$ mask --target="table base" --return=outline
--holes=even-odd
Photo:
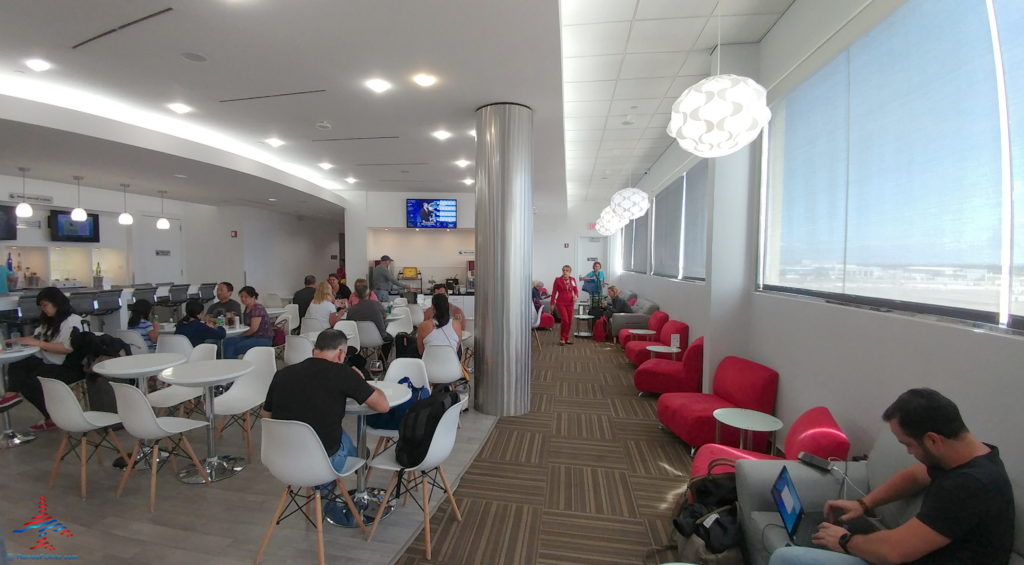
[[[234,476],[243,470],[247,464],[246,458],[227,455],[216,456],[208,459],[202,464],[211,482],[215,482]],[[205,482],[202,476],[194,466],[190,467],[178,473],[178,478],[180,482],[187,484],[202,484]]]
[[[7,448],[11,448],[20,446],[35,440],[37,436],[31,433],[20,433],[9,429],[3,432],[2,437],[0,440],[0,447]]]
[[[380,488],[369,488],[360,493],[357,489],[348,490],[354,504],[362,517],[365,526],[369,527],[373,524],[375,520],[380,507],[380,502],[386,494],[386,489]],[[385,507],[381,519],[386,518],[395,510],[396,506],[393,498]],[[328,519],[325,519],[326,522],[339,527],[354,528],[358,528],[358,524],[354,523],[351,525],[336,524]],[[338,503],[344,505],[344,501],[339,498]]]

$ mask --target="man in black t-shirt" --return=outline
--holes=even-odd
[[[316,279],[315,275],[306,275],[304,279],[304,287],[294,293],[292,302],[298,306],[299,316],[300,320],[305,317],[306,312],[315,295]]]
[[[859,535],[837,525],[822,523],[812,538],[815,544],[828,548],[831,552],[809,548],[786,547],[773,552],[770,565],[789,565],[799,563],[833,564],[886,563],[907,563],[921,565],[1000,565],[1008,563],[1014,536],[1014,504],[1012,488],[996,447],[979,441],[967,429],[955,403],[934,390],[921,388],[904,392],[883,414],[894,435],[920,463],[900,471],[859,500],[830,500],[825,505],[825,515],[840,516],[840,522],[848,522],[882,505],[923,493],[922,505],[917,515],[895,529]]]

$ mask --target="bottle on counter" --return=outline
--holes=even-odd
[[[98,276],[102,276],[102,273],[101,266],[100,262],[97,262],[95,270],[95,276],[100,277]]]
[[[13,259],[12,260],[12,255],[9,251],[7,255],[6,266],[9,271],[13,272],[14,268]]]

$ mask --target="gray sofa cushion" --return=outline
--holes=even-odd
[[[660,309],[658,304],[650,300],[643,298],[639,298],[633,308],[632,312],[649,316]]]

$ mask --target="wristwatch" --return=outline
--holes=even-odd
[[[844,532],[838,539],[838,544],[845,553],[850,554],[850,552],[848,548],[848,544],[854,535],[848,532]]]

